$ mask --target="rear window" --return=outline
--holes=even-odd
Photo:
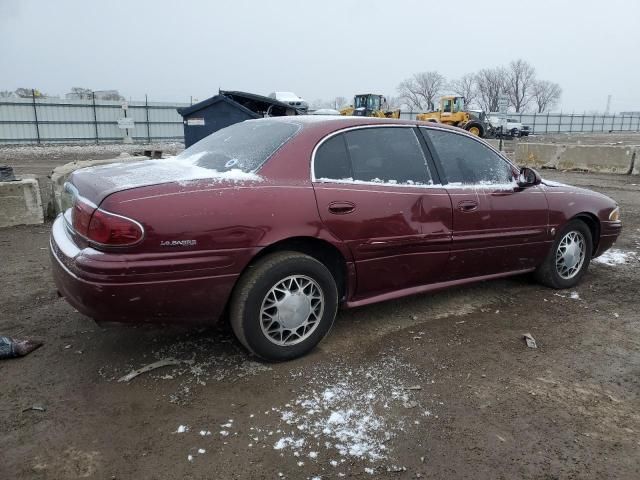
[[[191,162],[198,166],[220,172],[235,170],[240,170],[244,172],[254,172],[280,147],[294,136],[301,128],[300,123],[268,120],[249,120],[229,126],[214,133],[203,139],[182,152],[177,159]]]

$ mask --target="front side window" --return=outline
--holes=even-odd
[[[474,185],[493,184],[504,184],[513,182],[513,172],[511,166],[503,159],[483,144],[467,136],[447,131],[431,129],[424,129],[427,133],[434,146],[443,168],[446,179],[449,184],[470,184]]]

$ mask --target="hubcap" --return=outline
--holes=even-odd
[[[472,135],[479,136],[479,134],[480,132],[478,127],[471,127],[469,131]]]
[[[556,252],[556,269],[559,275],[564,279],[570,279],[576,276],[580,270],[584,262],[586,252],[584,236],[579,232],[573,231],[568,233],[561,239]]]
[[[324,295],[319,285],[309,277],[301,275],[292,275],[280,281],[269,290],[262,302],[260,313],[260,323],[262,331],[266,338],[276,345],[283,346],[294,345],[306,339],[315,331],[321,320],[324,308]]]

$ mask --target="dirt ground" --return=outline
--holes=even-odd
[[[136,144],[67,145],[0,145],[0,165],[12,166],[17,175],[31,174],[40,177],[45,177],[50,174],[55,167],[74,161],[89,160],[97,160],[115,158],[123,154],[127,156],[137,153],[141,153],[145,150],[160,150],[165,155],[173,155],[180,152],[184,149],[183,143],[172,143]]]
[[[98,327],[57,296],[51,279],[47,247],[49,226],[19,227],[0,230],[0,334],[42,339],[46,344],[25,358],[0,361],[0,478],[35,479],[97,478],[102,479],[302,479],[306,478],[557,479],[640,479],[640,177],[543,172],[547,178],[582,185],[610,195],[621,204],[625,229],[608,264],[594,263],[582,283],[572,291],[553,291],[532,283],[529,277],[517,277],[340,312],[334,330],[316,350],[304,358],[283,364],[263,364],[248,356],[224,326],[191,331],[174,327]],[[131,370],[167,357],[185,361],[181,364],[162,368],[123,383],[117,380]],[[521,336],[529,331],[538,342],[538,349],[527,348]]]

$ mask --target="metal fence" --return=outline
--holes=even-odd
[[[72,100],[53,98],[2,98],[0,102],[0,144],[86,143],[121,143],[127,133],[135,143],[149,143],[157,141],[183,141],[183,127],[182,118],[175,110],[190,103],[174,103],[139,101],[128,101],[124,110],[122,101],[88,100]],[[118,120],[124,117],[132,118],[135,126],[127,130],[118,128]]]
[[[52,98],[0,98],[0,144],[87,143],[120,143],[127,133],[135,143],[149,143],[159,141],[183,141],[183,122],[176,109],[190,104],[178,103],[140,101],[127,101],[127,110],[123,109],[123,102],[99,100],[72,100]],[[640,115],[598,115],[551,113],[538,114],[520,113],[509,113],[508,117],[529,126],[532,134],[611,132],[640,132]],[[125,117],[134,119],[134,127],[126,131],[118,128],[118,119]],[[400,118],[413,119],[421,112],[403,111]]]
[[[528,126],[531,133],[536,134],[575,133],[589,133],[640,132],[640,115],[615,115],[599,115],[552,113],[508,113],[507,117]],[[408,119],[414,119],[419,112],[401,112],[401,118]]]

